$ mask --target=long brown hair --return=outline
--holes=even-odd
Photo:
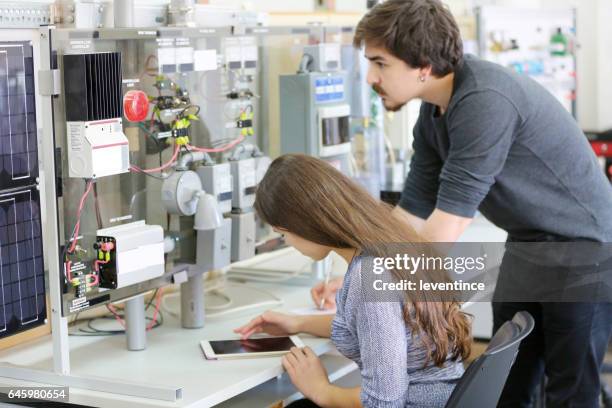
[[[324,161],[309,156],[297,154],[286,154],[274,160],[257,189],[255,208],[262,220],[275,227],[283,228],[311,242],[336,248],[355,248],[360,252],[384,243],[418,243],[423,241],[412,227],[399,221],[392,215],[390,206],[376,199],[349,178]],[[471,343],[470,322],[466,314],[461,311],[460,304],[455,301],[417,301],[405,291],[404,319],[415,334],[424,334],[421,338],[428,351],[428,361],[432,360],[437,366],[442,366],[450,353],[453,359],[469,357]]]

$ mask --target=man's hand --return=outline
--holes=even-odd
[[[343,281],[343,277],[338,277],[336,278],[330,279],[327,285],[323,282],[317,283],[311,290],[311,296],[317,308],[321,305],[322,298],[323,300],[324,298],[323,309],[332,309],[336,308],[336,302],[335,300],[337,291],[342,287]]]
[[[398,205],[398,206],[394,207],[392,211],[392,215],[398,220],[402,222],[408,226],[411,227],[418,233],[422,228],[425,223],[425,220],[414,215],[408,212]]]
[[[472,221],[472,218],[468,218],[455,215],[446,212],[439,209],[434,210],[427,220],[422,219],[413,215],[397,205],[392,211],[392,215],[405,224],[410,225],[418,234],[421,238],[428,242],[456,242]]]
[[[456,242],[470,224],[472,222],[472,218],[463,217],[448,213],[439,209],[435,209],[423,226],[419,232],[421,236],[430,242],[442,242],[451,243]]]

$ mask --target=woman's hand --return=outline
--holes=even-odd
[[[320,360],[312,350],[308,347],[300,348],[292,347],[289,353],[283,356],[282,363],[295,387],[307,398],[320,405],[326,400],[327,394],[331,388],[327,373]]]
[[[343,281],[343,277],[338,277],[336,278],[330,279],[327,285],[323,282],[317,283],[311,290],[311,295],[314,302],[317,308],[319,308],[321,304],[322,299],[324,299],[323,308],[326,309],[333,309],[336,307],[336,303],[335,299],[337,291],[342,287]]]
[[[272,311],[266,311],[261,315],[254,318],[247,324],[235,329],[234,332],[240,334],[242,339],[245,339],[256,333],[267,333],[274,336],[291,335],[299,332],[301,320],[300,316],[296,316],[288,315]]]

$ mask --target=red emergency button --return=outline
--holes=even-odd
[[[145,120],[148,114],[149,106],[149,101],[147,95],[143,91],[137,90],[129,90],[124,96],[123,104],[124,110],[124,114],[127,120],[131,122],[139,122]]]

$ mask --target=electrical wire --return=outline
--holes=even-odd
[[[108,316],[95,317],[82,320],[86,323],[89,330],[86,330],[80,327],[77,332],[72,332],[68,335],[85,337],[92,336],[103,336],[116,335],[125,333],[125,330],[121,329],[117,330],[109,329],[102,330],[93,326],[93,322],[102,319],[115,319],[115,315],[106,315]],[[159,327],[163,324],[163,314],[159,311],[154,323],[150,323],[149,326],[152,325],[152,329]],[[160,289],[158,287],[155,291],[145,307],[145,311],[149,310],[154,300],[156,299]],[[70,324],[73,325],[78,321],[78,317],[80,313],[76,313],[75,317]],[[146,320],[153,322],[153,318],[146,316]],[[115,310],[115,314],[121,318],[124,317]]]
[[[100,317],[97,317],[81,320],[86,323],[87,327],[89,330],[79,327],[77,331],[68,333],[70,336],[87,337],[110,336],[124,334],[126,330],[120,329],[100,329],[93,326],[93,322],[100,320],[109,319],[114,319],[114,316],[104,316]],[[154,323],[152,329],[159,327],[163,324],[163,314],[160,312],[158,316],[158,320]],[[145,320],[152,321],[152,318],[147,316]]]
[[[188,148],[195,151],[199,152],[214,153],[218,153],[227,151],[233,148],[237,145],[245,140],[245,136],[240,136],[240,137],[236,139],[228,144],[222,147],[216,148],[204,148],[196,147],[191,145],[187,145]]]
[[[98,197],[97,188],[97,184],[96,182],[93,186],[94,201],[95,207],[95,211],[98,228],[98,229],[102,229],[103,225],[100,208]]]
[[[137,173],[142,174],[148,177],[158,180],[163,181],[168,178],[168,175],[166,173],[162,173],[162,175],[160,176],[148,173],[144,171],[139,168],[132,168],[131,170]]]
[[[76,222],[72,238],[72,243],[68,252],[69,254],[73,253],[76,247],[77,239],[80,227],[80,221],[81,213],[83,209],[85,201],[92,188],[93,184],[93,179],[90,179],[87,184],[85,191],[82,196],[80,200],[79,206],[77,212],[77,217],[76,215],[77,222]]]
[[[140,122],[138,124],[138,128],[144,132],[147,137],[148,137],[153,141],[157,148],[159,156],[159,163],[160,167],[163,165],[162,156],[163,147],[155,135],[151,130],[147,129],[145,125]]]
[[[175,163],[180,151],[180,146],[177,144],[175,144],[175,148],[172,156],[170,160],[165,164],[159,167],[151,169],[143,169],[137,166],[133,165],[129,166],[131,170],[143,173],[149,173],[160,172],[167,168],[172,166]]]
[[[159,288],[156,292],[157,293],[156,298],[156,303],[153,316],[152,321],[146,328],[146,331],[150,331],[153,327],[160,309],[161,302],[161,298],[163,294],[163,289]],[[106,306],[107,308],[125,330],[125,322],[121,316],[117,312],[112,304],[107,304]]]

